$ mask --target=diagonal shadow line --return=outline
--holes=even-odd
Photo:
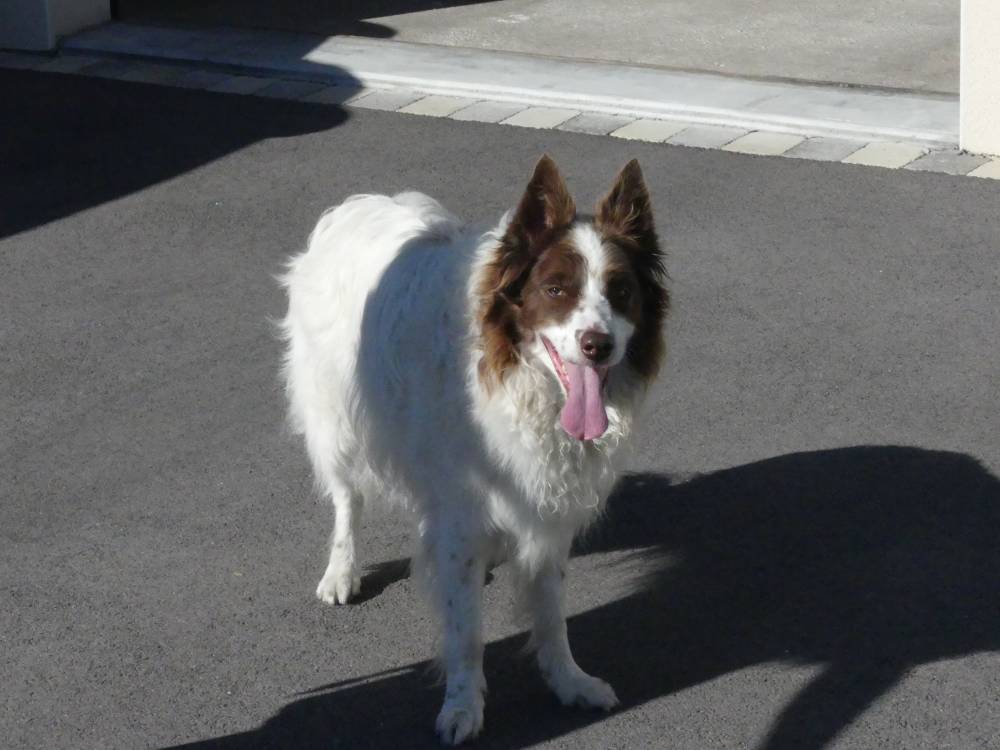
[[[764,750],[824,748],[915,665],[1000,649],[1000,546],[1000,482],[969,455],[903,447],[863,446],[783,456],[675,483],[661,474],[626,476],[613,497],[604,531],[586,540],[580,554],[634,550],[651,563],[632,594],[569,619],[570,638],[581,666],[615,684],[626,710],[755,665],[777,662],[823,665],[823,670],[781,710],[767,736],[754,741]],[[187,748],[437,747],[430,725],[439,695],[421,683],[418,666],[340,686],[290,703],[256,729],[181,746]],[[488,645],[485,670],[490,684],[486,732],[477,747],[520,748],[557,738],[602,720],[603,716],[559,708],[527,661],[518,658],[523,635]]]
[[[407,579],[410,574],[410,562],[408,557],[394,560],[381,562],[368,567],[363,576],[360,596],[351,601],[355,604],[361,604],[380,595],[387,588],[393,584]]]
[[[825,747],[873,703],[895,685],[906,671],[906,666],[896,663],[872,664],[841,662],[830,666],[803,688],[783,710],[760,747],[763,750],[812,750]]]
[[[126,21],[159,24],[192,24],[212,26],[217,25],[290,31],[312,34],[364,36],[374,38],[391,38],[397,35],[397,30],[373,19],[468,5],[476,5],[496,0],[367,0],[363,2],[330,2],[326,0],[302,0],[292,3],[275,0],[215,0],[211,2],[184,0],[118,0],[116,18]]]
[[[347,109],[338,105],[322,105],[52,73],[0,70],[0,192],[0,239],[117,199],[185,173],[266,139],[292,136],[335,128],[349,119]],[[337,76],[346,96],[360,89],[360,83],[342,71]]]
[[[410,665],[402,667],[394,668],[377,672],[372,674],[329,683],[310,689],[294,693],[295,697],[302,697],[326,693],[349,688],[376,680],[383,679],[396,676],[414,671],[414,665]]]

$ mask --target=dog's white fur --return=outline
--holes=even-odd
[[[572,438],[558,426],[564,394],[549,359],[537,338],[499,388],[487,390],[477,375],[481,353],[473,290],[505,230],[508,214],[494,230],[481,234],[469,230],[431,198],[414,192],[395,196],[357,195],[321,216],[304,253],[292,259],[284,281],[291,303],[282,327],[288,343],[285,372],[294,429],[303,434],[320,489],[332,499],[336,520],[328,566],[316,593],[324,602],[345,603],[360,590],[360,569],[357,534],[363,501],[390,500],[412,512],[419,541],[413,560],[414,573],[426,586],[444,627],[442,662],[448,684],[436,727],[445,741],[456,743],[475,736],[482,727],[485,683],[482,667],[481,588],[488,567],[509,559],[523,608],[530,614],[533,642],[543,676],[562,702],[609,709],[618,702],[610,685],[581,671],[570,653],[563,611],[563,579],[573,537],[599,514],[620,469],[643,386],[627,367],[611,367],[606,394],[609,429],[600,439],[586,442]],[[613,364],[622,359],[632,324],[613,312],[600,292],[603,257],[601,238],[589,224],[573,227],[573,241],[587,260],[589,280],[584,300],[567,325],[544,331],[565,359],[578,359],[575,331],[589,327],[615,334]]]

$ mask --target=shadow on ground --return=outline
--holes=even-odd
[[[0,239],[123,196],[184,173],[260,141],[330,129],[346,121],[347,109],[336,105],[312,105],[304,103],[66,75],[0,70]],[[347,94],[361,87],[352,77],[327,67]]]
[[[899,447],[856,447],[784,456],[676,483],[655,473],[626,478],[616,492],[606,524],[577,554],[634,549],[650,570],[633,595],[570,619],[570,638],[580,664],[616,685],[624,710],[756,663],[778,661],[823,665],[822,672],[787,705],[760,746],[769,750],[822,748],[915,665],[1000,648],[1000,546],[1000,482],[968,455]],[[309,690],[255,730],[181,746],[187,748],[437,747],[430,729],[440,691],[430,688],[424,663],[409,668]],[[557,707],[519,652],[523,636],[488,645],[485,670],[490,684],[486,733],[476,746],[515,749],[560,736],[602,717]],[[402,573],[397,560],[379,575]],[[608,648],[609,643],[629,643],[629,649]]]
[[[396,29],[366,19],[407,14],[427,10],[492,2],[492,0],[352,0],[348,2],[337,0],[307,0],[291,3],[277,0],[118,0],[116,16],[120,20],[139,23],[206,24],[268,29],[327,35],[349,35],[388,39],[396,35]]]

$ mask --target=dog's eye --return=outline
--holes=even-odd
[[[546,289],[546,293],[551,297],[560,297],[563,293],[563,289],[558,286],[551,286]]]
[[[631,297],[631,289],[627,286],[616,286],[612,291],[612,296],[616,301],[625,302]]]

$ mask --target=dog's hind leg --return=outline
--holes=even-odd
[[[354,480],[354,475],[348,459],[357,453],[355,437],[342,411],[310,407],[311,403],[322,402],[322,395],[311,391],[313,378],[292,379],[293,414],[298,416],[298,426],[304,437],[317,488],[332,502],[334,521],[326,570],[316,590],[317,598],[329,604],[344,604],[360,593],[360,567],[357,541],[361,521],[363,498]]]
[[[363,504],[361,494],[347,482],[332,473],[322,478],[325,488],[332,501],[334,512],[334,525],[327,568],[316,590],[317,597],[328,604],[344,604],[360,593],[361,578],[357,539],[359,531]]]

